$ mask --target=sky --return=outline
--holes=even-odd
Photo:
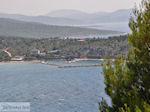
[[[111,12],[120,9],[126,9],[133,8],[135,5],[136,4],[138,5],[139,4],[141,0],[0,0],[0,13],[6,13],[17,14],[34,15],[32,16],[38,15],[42,15],[48,13],[52,11],[63,9],[73,9],[82,11],[91,13],[96,12],[104,11],[107,12]]]

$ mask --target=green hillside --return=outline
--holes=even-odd
[[[126,36],[114,37],[106,39],[94,39],[96,38],[90,39],[86,39],[81,41],[78,39],[61,39],[57,38],[45,39],[31,39],[23,38],[5,37],[1,36],[0,39],[0,49],[4,49],[8,48],[8,50],[12,55],[13,56],[24,56],[28,58],[37,59],[64,59],[83,58],[103,58],[110,57],[114,58],[115,57],[119,54],[127,52],[129,48],[129,46],[127,42],[127,38]],[[36,55],[32,56],[30,55],[33,50],[36,50],[34,49],[40,50],[40,52],[42,53],[42,57],[41,55]],[[43,55],[44,53],[44,57]]]

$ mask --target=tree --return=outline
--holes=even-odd
[[[11,59],[8,55],[8,54],[3,51],[0,51],[0,62],[3,61],[10,61]]]
[[[112,61],[109,60],[105,62],[103,67],[105,82],[106,87],[105,90],[107,94],[111,98],[112,102],[112,106],[108,106],[105,102],[107,101],[101,100],[103,101],[99,103],[100,111],[105,112],[150,112],[150,0],[143,0],[140,5],[140,9],[135,8],[134,12],[134,16],[130,18],[129,26],[132,30],[132,34],[128,36],[128,41],[131,46],[131,50],[128,52],[128,56],[117,56],[119,57]]]

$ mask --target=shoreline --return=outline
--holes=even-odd
[[[55,66],[59,68],[70,68],[85,67],[95,67],[100,66],[100,64],[96,64],[82,65],[63,65],[54,63],[48,62],[41,60],[33,60],[31,61],[12,61],[4,62],[0,62],[0,65],[7,64],[17,64],[32,63],[37,63],[47,65]],[[82,58],[75,58],[77,59],[73,59],[72,61],[65,61],[64,59],[64,63],[74,63],[80,61],[86,61],[91,60],[95,61],[95,60],[99,61],[103,61],[105,59],[96,59]]]
[[[0,66],[2,64],[16,64],[29,63],[41,63],[41,60],[33,60],[31,61],[4,61],[0,62]]]
[[[46,62],[42,60],[32,60],[30,61],[4,61],[0,62],[0,65],[5,64],[17,64],[30,63],[39,63],[43,64]],[[70,61],[65,61],[64,59],[64,63],[74,63],[80,61],[86,61],[90,60],[95,61],[102,61],[105,59],[97,59],[83,58],[76,58]],[[58,59],[56,60],[60,60],[62,59]]]
[[[76,58],[70,61],[65,61],[65,63],[72,63],[80,61],[90,61],[88,60],[95,61],[104,61],[104,59],[96,59],[84,58]]]

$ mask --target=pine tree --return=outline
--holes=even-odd
[[[129,25],[130,29],[131,28],[132,32],[133,33],[128,36],[129,45],[130,44],[132,49],[128,52],[128,56],[118,56],[118,58],[113,61],[105,61],[105,63],[103,67],[105,82],[106,87],[105,90],[107,94],[111,98],[112,102],[112,106],[108,106],[106,102],[107,101],[102,100],[99,104],[100,111],[103,112],[150,112],[150,0],[143,0],[140,6],[140,9],[135,8],[134,12],[134,16],[130,18]]]

